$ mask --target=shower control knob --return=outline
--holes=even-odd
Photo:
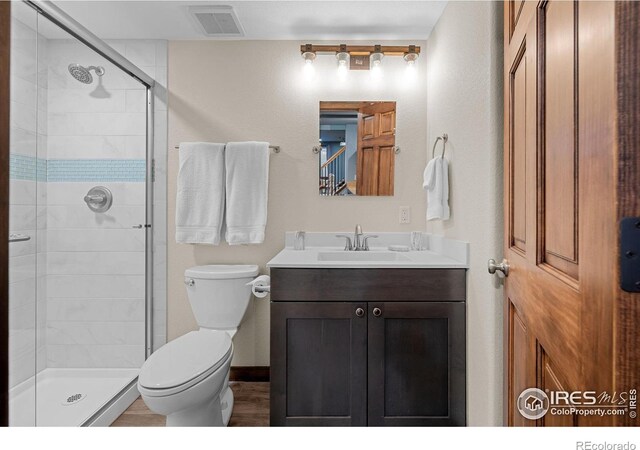
[[[88,193],[84,196],[83,200],[87,205],[90,210],[97,213],[103,213],[107,211],[111,208],[113,201],[113,196],[110,190],[103,186],[96,186],[91,188]]]
[[[359,307],[355,311],[357,317],[363,317],[365,313],[364,309]]]

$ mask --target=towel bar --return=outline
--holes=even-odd
[[[280,153],[280,146],[273,145],[269,145],[269,147],[275,154]],[[178,150],[179,148],[179,146],[175,146],[174,149]]]

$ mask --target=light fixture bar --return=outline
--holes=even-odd
[[[407,53],[414,53],[419,55],[421,50],[420,46],[409,45],[405,46],[379,46],[380,52],[387,56],[403,56]],[[323,45],[303,44],[300,48],[301,53],[308,52],[334,54],[343,51],[344,45]],[[373,45],[369,46],[357,45],[346,45],[346,52],[354,56],[360,55],[365,56],[375,52],[378,46]]]

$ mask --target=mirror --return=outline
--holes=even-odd
[[[396,102],[367,101],[355,102],[324,102],[320,103],[319,137],[320,141],[319,176],[319,192],[321,196],[392,196],[394,191],[395,132],[396,126]]]

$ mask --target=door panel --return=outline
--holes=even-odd
[[[375,115],[371,115],[367,116],[363,115],[362,120],[362,140],[372,139],[376,136],[374,134],[375,126],[375,119],[376,119]]]
[[[395,110],[390,110],[392,111],[388,111],[382,112],[379,116],[379,136],[391,135],[395,135]]]
[[[394,176],[393,178],[394,170],[394,165],[395,155],[393,146],[382,146],[379,148],[378,167],[377,195],[386,196],[393,195],[394,189]]]
[[[577,17],[577,3],[558,1],[551,1],[540,10],[542,39],[540,44],[544,53],[542,76],[544,115],[544,145],[541,153],[544,161],[543,176],[541,181],[543,192],[543,212],[544,222],[540,224],[544,247],[544,262],[576,279],[578,274],[577,223],[577,195],[578,191],[577,156],[577,131],[575,121],[578,101],[575,88],[577,82],[575,58],[577,58],[576,47],[575,21]]]
[[[361,175],[357,177],[357,191],[359,195],[378,195],[378,178],[377,174],[379,173],[379,148],[363,146],[358,153],[361,163]]]
[[[516,404],[517,399],[522,391],[532,386],[535,381],[535,354],[532,350],[531,339],[526,326],[523,321],[519,316],[516,309],[508,299],[508,306],[507,317],[509,317],[509,333],[510,331],[508,352],[510,365],[508,369],[511,382],[510,388],[508,393],[509,403],[512,409]],[[509,414],[513,421],[508,424],[514,426],[534,426],[535,422],[527,421],[524,417],[519,414]]]
[[[550,359],[541,347],[540,351],[541,357],[541,389],[546,392],[557,391],[567,391],[560,381],[560,377],[556,372]],[[577,425],[577,416],[573,415],[557,415],[547,414],[541,419],[541,425],[545,426],[568,427]]]
[[[272,356],[271,367],[271,425],[328,426],[363,426],[367,424],[366,411],[367,369],[367,316],[358,317],[355,312],[358,307],[366,311],[366,304],[329,302],[323,303],[293,302],[278,303],[271,303]]]
[[[512,135],[511,152],[511,159],[512,163],[511,170],[512,175],[510,180],[511,196],[511,240],[510,245],[526,253],[526,148],[527,141],[526,136],[527,101],[526,103],[527,91],[526,60],[527,62],[526,43],[524,43],[515,62],[509,78],[511,85],[511,108],[513,116],[511,124]]]
[[[465,425],[465,306],[464,302],[430,303],[387,302],[383,303],[369,303],[368,355],[369,373],[368,409],[370,426],[426,426]],[[378,317],[374,312],[375,307],[381,311]]]

